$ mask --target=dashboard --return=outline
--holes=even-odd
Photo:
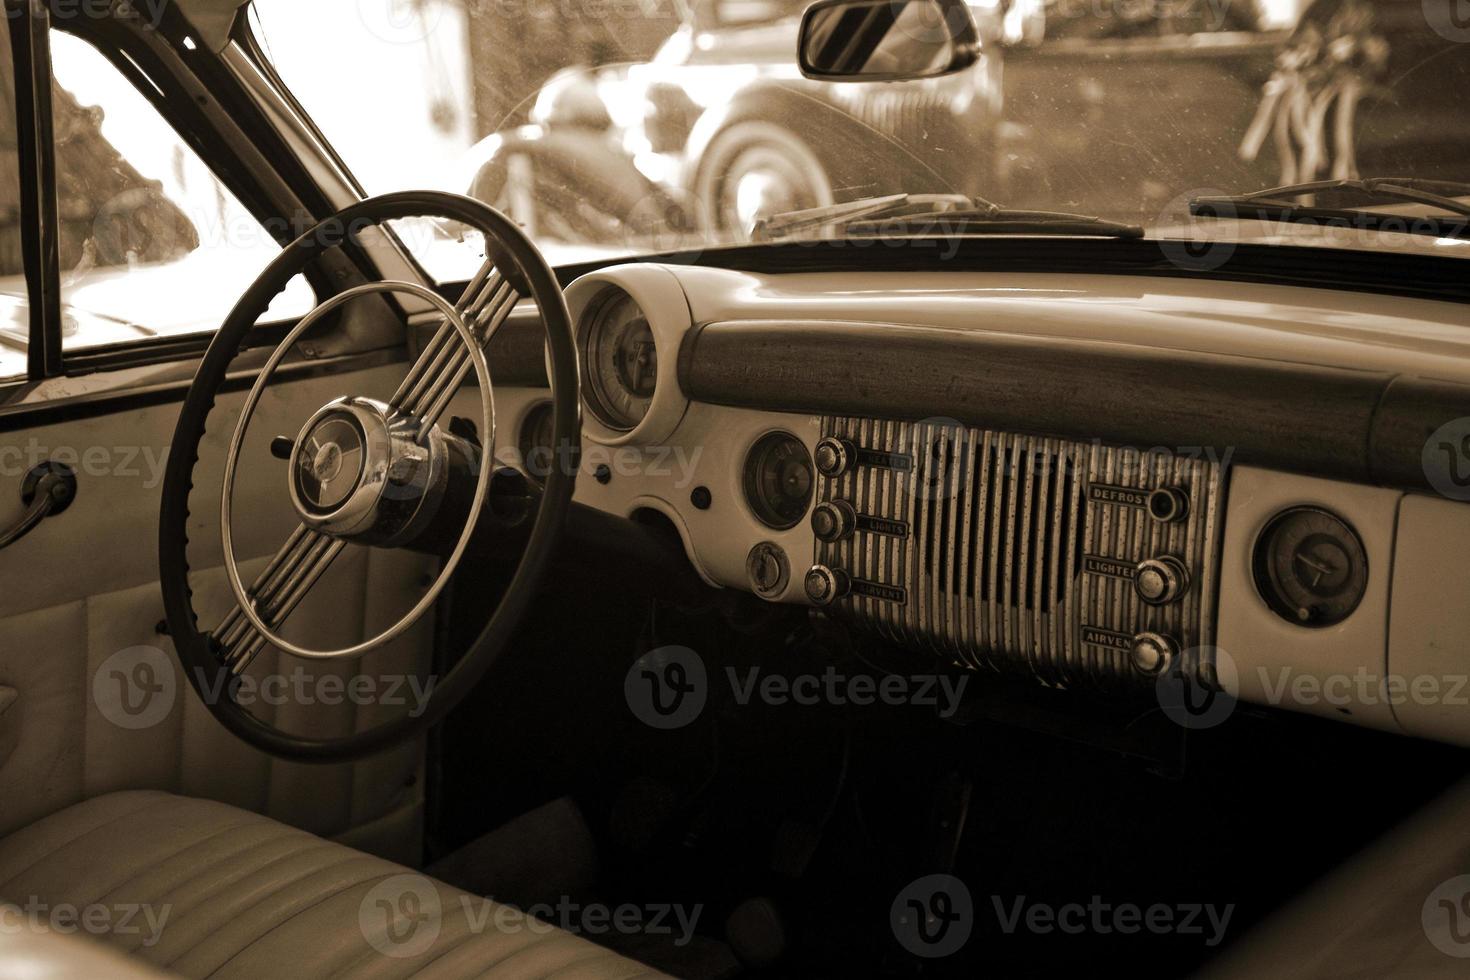
[[[1470,669],[1470,614],[1462,556],[1470,551],[1470,488],[1442,446],[1470,445],[1470,341],[1463,305],[1298,287],[1148,277],[977,273],[757,273],[634,262],[584,275],[566,290],[580,353],[585,410],[577,502],[623,517],[655,510],[676,527],[695,571],[711,586],[745,590],[773,602],[814,606],[962,668],[1025,675],[1054,688],[1139,689],[1174,668],[1240,699],[1470,745],[1470,713],[1449,692]],[[545,382],[496,385],[497,457],[536,478],[553,459]],[[509,332],[539,330],[534,317],[517,314]],[[1416,697],[1411,686],[1433,682],[1437,696]],[[529,380],[536,366],[519,363],[510,376]]]

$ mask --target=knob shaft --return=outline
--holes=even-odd
[[[1174,556],[1161,556],[1140,562],[1136,567],[1135,584],[1136,591],[1142,601],[1151,605],[1161,605],[1176,601],[1184,595],[1189,586],[1189,573],[1184,563]]]
[[[851,469],[856,455],[855,446],[848,440],[835,437],[825,437],[818,442],[814,451],[814,462],[819,473],[829,478],[836,478]]]
[[[827,605],[846,594],[850,588],[850,580],[846,572],[817,563],[808,571],[804,580],[804,585],[807,596],[815,605]]]
[[[1147,504],[1149,513],[1154,519],[1164,523],[1171,523],[1181,521],[1189,514],[1189,496],[1182,488],[1175,486],[1158,487],[1149,493]]]
[[[1130,654],[1131,663],[1136,670],[1148,676],[1157,676],[1167,671],[1173,663],[1179,652],[1178,642],[1168,635],[1152,632],[1140,632],[1135,636]]]
[[[814,508],[810,521],[810,525],[816,537],[825,542],[836,542],[851,535],[855,527],[856,513],[851,504],[843,500],[821,502]]]

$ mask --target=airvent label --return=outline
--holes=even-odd
[[[1088,574],[1108,576],[1131,581],[1136,578],[1136,566],[1132,563],[1102,556],[1084,555],[1083,571]]]
[[[1147,507],[1149,491],[1144,489],[1121,487],[1102,484],[1089,484],[1089,500],[1096,502],[1143,508]]]
[[[906,589],[858,579],[852,579],[850,585],[850,594],[865,596],[871,598],[902,604],[906,603]]]
[[[1087,645],[1100,646],[1115,650],[1128,651],[1132,649],[1133,643],[1132,635],[1083,624],[1081,628],[1081,639],[1083,644]]]

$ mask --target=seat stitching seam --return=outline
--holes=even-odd
[[[194,908],[214,897],[219,891],[252,875],[269,868],[283,860],[296,857],[310,849],[297,848],[286,852],[257,867],[250,868],[235,882],[222,880],[205,889],[188,908]],[[210,872],[217,869],[218,864],[207,866],[198,872],[173,884],[160,896],[161,904],[168,904],[176,912],[188,910],[179,908],[179,903],[166,900],[192,885]],[[228,856],[227,860],[237,860],[255,850],[291,838],[293,828],[279,828],[288,832],[254,842],[247,847]]]
[[[348,890],[373,879],[371,877],[349,882],[318,898],[310,904],[299,909],[280,921],[273,923],[263,932],[230,955],[228,959],[209,975],[215,975],[241,954],[262,941],[274,932],[295,919]],[[400,872],[396,868],[376,876],[379,881],[385,880]],[[350,851],[350,858],[371,857],[360,852]]]
[[[280,883],[273,889],[236,913],[234,919],[238,920],[249,914],[254,909],[278,895],[284,890],[318,873],[338,867],[354,858],[364,856],[356,852],[349,852],[342,860],[321,865]],[[200,944],[214,934],[210,933],[169,959],[163,966],[169,967],[194,951]],[[289,858],[296,858],[313,848],[304,848],[298,851],[283,855],[257,870],[262,870]],[[202,897],[206,899],[214,896],[214,891]],[[243,949],[257,940],[251,940]],[[231,957],[238,954],[238,949]],[[333,849],[330,845],[327,850]]]
[[[253,821],[243,820],[219,829],[203,838],[185,844],[170,854],[152,862],[122,880],[110,886],[102,895],[95,899],[93,903],[102,904],[103,900],[137,881],[150,872],[156,871],[164,864],[185,855],[190,851],[236,829],[250,825]],[[196,879],[202,871],[191,876],[182,883]],[[248,847],[226,857],[234,857],[248,849]]]
[[[170,801],[166,800],[151,800],[137,808],[111,818],[98,825],[78,834],[45,853],[0,884],[0,893],[4,892],[18,879],[31,872],[49,859],[57,857],[79,842],[99,832],[110,829],[116,824],[129,817],[136,816]]]

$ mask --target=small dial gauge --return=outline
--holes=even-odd
[[[594,305],[582,337],[584,378],[587,382],[588,404],[594,415],[611,428],[621,431],[632,430],[647,415],[655,390],[658,366],[656,343],[646,317],[632,297],[621,291],[610,291],[602,300]]]
[[[1367,589],[1368,564],[1365,550],[1355,531],[1344,521],[1328,511],[1312,507],[1298,507],[1280,513],[1268,524],[1256,544],[1253,566],[1258,589],[1269,607],[1284,618],[1301,626],[1319,628],[1333,625],[1346,619],[1357,607]]]
[[[743,483],[746,499],[756,517],[764,524],[775,529],[786,529],[794,526],[804,518],[811,500],[814,478],[812,462],[804,444],[791,433],[776,431],[762,436],[752,447],[745,460]]]
[[[554,418],[553,405],[549,400],[536,404],[527,412],[521,424],[518,441],[524,473],[538,484],[543,484],[558,461],[554,445]]]

